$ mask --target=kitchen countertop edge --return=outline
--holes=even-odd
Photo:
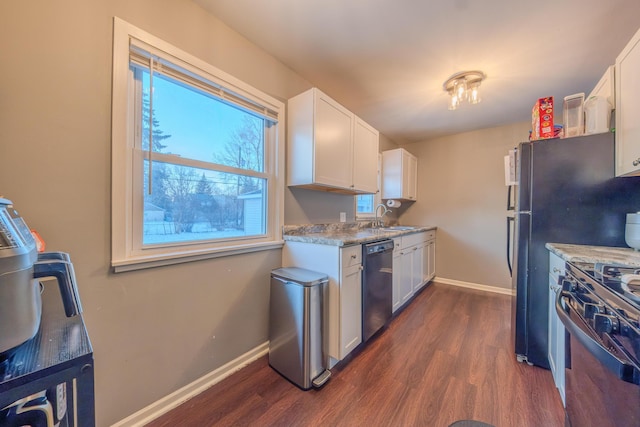
[[[361,230],[354,232],[334,233],[320,232],[301,235],[283,235],[283,240],[287,241],[309,243],[330,245],[337,246],[347,246],[356,244],[360,244],[389,239],[406,235],[429,231],[438,229],[436,226],[418,226],[409,230]]]
[[[640,252],[636,251],[631,248],[613,247],[568,244],[552,243],[546,243],[545,247],[551,252],[557,255],[565,261],[577,263],[596,263],[619,264],[640,267]]]

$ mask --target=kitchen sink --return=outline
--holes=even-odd
[[[378,227],[370,228],[366,229],[367,232],[375,234],[380,233],[396,231],[402,231],[413,230],[417,228],[418,227],[408,226],[389,226],[387,227]]]
[[[390,226],[388,227],[382,227],[379,229],[384,230],[398,231],[411,230],[416,229],[416,227],[410,226]]]

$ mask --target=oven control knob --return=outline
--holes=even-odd
[[[613,316],[602,314],[595,314],[594,319],[594,327],[597,333],[602,334],[612,334],[618,332],[619,328],[619,323],[618,319]]]
[[[563,276],[562,280],[558,281],[561,286],[563,291],[570,292],[575,291],[576,287],[576,285],[574,281],[569,278],[564,278]]]
[[[593,319],[596,314],[600,313],[600,307],[596,304],[589,303],[585,303],[584,306],[584,318],[587,319]]]

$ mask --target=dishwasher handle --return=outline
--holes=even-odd
[[[383,241],[375,242],[363,245],[364,251],[365,256],[380,253],[393,251],[394,247],[394,243],[393,240],[385,240]]]

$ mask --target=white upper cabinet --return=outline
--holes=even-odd
[[[379,138],[378,132],[334,100],[315,87],[288,100],[288,185],[312,189],[350,194],[373,193],[377,192],[377,161]]]
[[[615,74],[616,130],[615,134],[616,144],[616,176],[631,175],[640,175],[640,119],[640,77],[640,30],[639,30],[616,59]]]
[[[416,200],[417,194],[417,159],[415,156],[404,149],[399,148],[382,152],[382,199],[390,199]]]
[[[376,193],[379,191],[378,186],[378,178],[379,132],[356,116],[354,134],[353,183],[355,188],[366,193]]]

